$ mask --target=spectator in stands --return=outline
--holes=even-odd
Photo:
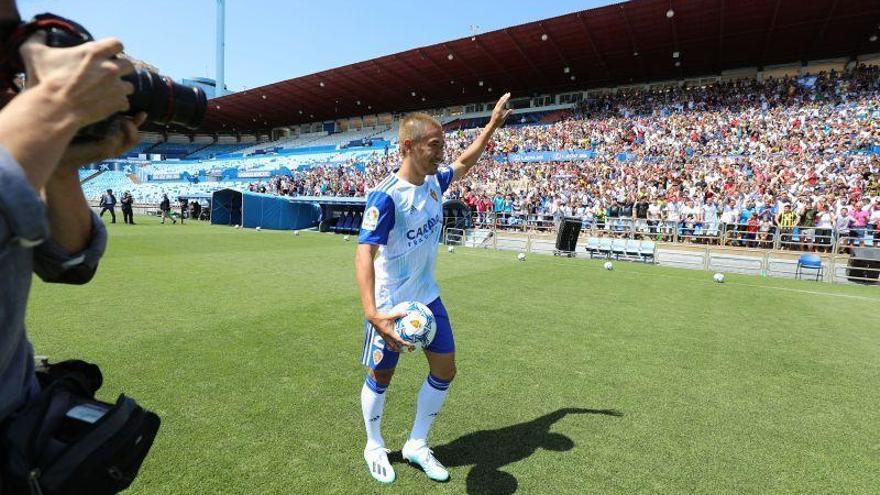
[[[789,203],[785,203],[781,212],[776,215],[775,221],[780,230],[782,247],[790,248],[792,244],[792,236],[794,229],[798,224],[799,219],[797,214],[792,209],[792,205]]]
[[[124,49],[118,40],[103,40],[63,49],[47,48],[43,34],[34,34],[22,47],[20,52],[27,66],[29,89],[16,96],[0,112],[0,219],[0,271],[4,275],[0,290],[0,422],[40,391],[34,373],[32,348],[27,338],[24,323],[29,291],[34,272],[46,282],[81,284],[91,280],[106,244],[106,230],[98,216],[91,210],[82,192],[77,167],[121,154],[137,142],[137,127],[145,118],[139,114],[134,121],[124,120],[117,132],[98,142],[71,146],[71,140],[79,129],[128,109],[127,95],[134,89],[117,78],[134,70],[128,61],[115,58]],[[3,2],[0,6],[0,22],[17,22],[19,17],[13,2]]]
[[[165,225],[166,219],[171,219],[174,224],[176,224],[176,220],[171,216],[171,203],[167,195],[168,194],[163,194],[162,200],[160,203],[160,207],[161,223]]]
[[[817,204],[816,225],[816,241],[818,246],[818,250],[823,251],[827,251],[829,246],[832,244],[832,234],[834,227],[834,218],[832,213],[828,207],[823,203]]]
[[[800,234],[801,246],[801,250],[806,251],[815,251],[815,241],[816,229],[815,229],[818,212],[815,203],[805,197],[803,202],[799,208],[801,211],[797,212],[800,218],[799,226],[801,229]]]
[[[133,216],[133,197],[129,191],[125,191],[122,196],[120,201],[121,205],[121,209],[123,214],[124,223],[134,225]]]
[[[841,253],[847,252],[847,247],[850,243],[850,229],[851,219],[849,215],[849,209],[846,207],[842,207],[834,222],[834,229],[836,238],[837,238]]]
[[[745,228],[745,239],[744,246],[753,248],[758,246],[758,242],[765,239],[760,239],[761,221],[758,215],[751,215],[747,221]],[[761,214],[760,217],[764,218],[768,218],[766,214]]]
[[[770,238],[772,227],[769,212],[763,212],[760,216],[758,231],[758,236],[759,242],[757,243],[757,247],[762,248],[768,248],[772,247],[772,242]]]
[[[109,211],[111,216],[112,221],[115,225],[116,220],[115,211],[115,206],[117,203],[117,199],[113,193],[111,189],[107,189],[105,194],[103,194],[100,200],[100,204],[101,208],[100,213],[100,217],[103,218],[103,214],[107,211]]]
[[[447,191],[448,198],[461,198],[480,214],[479,199],[493,203],[481,211],[487,216],[514,220],[497,222],[499,228],[540,229],[563,216],[591,213],[595,227],[630,236],[633,219],[643,231],[639,213],[644,197],[656,211],[657,230],[670,237],[673,232],[699,237],[702,242],[713,242],[725,230],[723,242],[738,245],[757,240],[746,238],[750,218],[757,215],[759,243],[770,246],[779,225],[773,223],[787,202],[801,221],[788,232],[787,248],[815,249],[812,233],[818,234],[820,217],[810,223],[811,210],[836,212],[864,197],[880,195],[880,155],[851,152],[871,150],[880,140],[880,110],[875,103],[880,97],[880,68],[861,65],[846,71],[818,73],[815,86],[802,86],[789,79],[742,80],[691,87],[679,85],[649,90],[620,89],[614,93],[590,97],[561,120],[549,125],[506,127],[495,134],[483,166]],[[268,190],[274,194],[362,196],[399,161],[398,151],[373,153],[362,170],[349,165],[316,167],[268,180]],[[595,155],[587,160],[568,162],[540,162],[517,168],[513,153],[527,151],[560,151],[587,148]],[[476,137],[476,130],[462,129],[446,134],[448,148],[461,151]],[[266,185],[253,183],[251,190],[266,189]],[[763,231],[765,212],[771,228]],[[835,228],[826,222],[829,233]]]
[[[867,224],[870,216],[869,207],[867,199],[863,198],[858,204],[853,207],[850,213],[851,227],[850,235],[853,247],[863,247],[864,243]]]
[[[867,239],[871,239],[873,246],[880,247],[880,194],[873,199],[870,209],[869,222],[868,223]]]

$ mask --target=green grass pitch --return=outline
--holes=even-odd
[[[95,280],[82,288],[34,282],[27,324],[37,352],[58,360],[77,357],[100,364],[106,377],[100,397],[111,402],[121,391],[160,414],[164,424],[130,494],[435,493],[439,494],[730,493],[877,493],[880,482],[880,292],[873,288],[729,275],[725,284],[714,284],[710,273],[618,262],[610,273],[600,262],[531,255],[521,264],[513,252],[458,248],[453,255],[441,248],[436,274],[456,333],[458,375],[429,439],[437,457],[450,468],[451,481],[437,485],[394,455],[397,482],[382,487],[371,479],[362,458],[364,435],[358,396],[365,373],[359,363],[362,343],[362,315],[352,267],[356,241],[327,234],[241,230],[197,224],[161,225],[154,218],[140,217],[138,226],[110,225],[110,244]],[[389,393],[382,427],[389,449],[400,450],[413,418],[417,391],[428,370],[421,355],[403,356]]]

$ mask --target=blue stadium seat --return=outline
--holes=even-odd
[[[612,240],[611,253],[616,257],[614,258],[619,259],[621,255],[626,255],[626,239],[618,238]]]
[[[354,220],[354,215],[355,214],[351,213],[347,215],[342,227],[342,233],[347,234],[352,234],[352,228]]]
[[[347,217],[346,213],[343,213],[337,220],[335,224],[330,227],[330,231],[337,233],[342,233],[343,227]]]
[[[612,239],[607,237],[599,238],[599,250],[600,254],[604,254],[606,258],[611,256],[612,248]]]
[[[639,249],[639,253],[643,261],[647,262],[649,259],[653,261],[655,254],[656,245],[655,245],[654,241],[648,240],[642,240]]]
[[[640,257],[640,241],[636,239],[627,239],[625,247],[625,252],[627,256],[636,257]]]
[[[594,255],[598,255],[601,253],[600,248],[600,242],[599,238],[593,237],[588,237],[585,249],[589,253],[591,260]]]

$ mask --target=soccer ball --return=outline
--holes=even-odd
[[[346,234],[343,238],[344,241],[349,241],[349,236],[347,235]]]
[[[255,229],[256,231],[260,231],[261,229],[260,225],[259,227],[258,225]]]
[[[717,283],[723,283],[725,279],[725,278],[724,274],[720,273],[715,273],[713,277],[713,280]]]
[[[517,256],[517,259],[522,262],[523,261],[525,261],[526,257],[524,253],[520,252]]]
[[[300,234],[298,230],[294,231],[294,236],[299,236]]]
[[[233,227],[236,229],[240,229],[242,227],[238,224],[237,224]]]
[[[612,262],[608,261],[606,263],[605,261],[604,267],[605,269],[610,271],[613,270],[613,266]]]
[[[454,246],[449,246],[447,250],[450,253],[454,253]]]
[[[391,314],[404,313],[406,314],[395,322],[395,330],[402,340],[414,346],[414,350],[423,349],[430,345],[436,333],[436,325],[434,316],[430,309],[425,305],[421,303],[413,301],[408,301],[397,305],[391,310]]]

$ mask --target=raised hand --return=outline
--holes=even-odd
[[[490,123],[494,129],[498,129],[504,124],[508,117],[512,114],[513,110],[506,107],[511,95],[508,91],[499,99],[494,108],[491,116]]]

